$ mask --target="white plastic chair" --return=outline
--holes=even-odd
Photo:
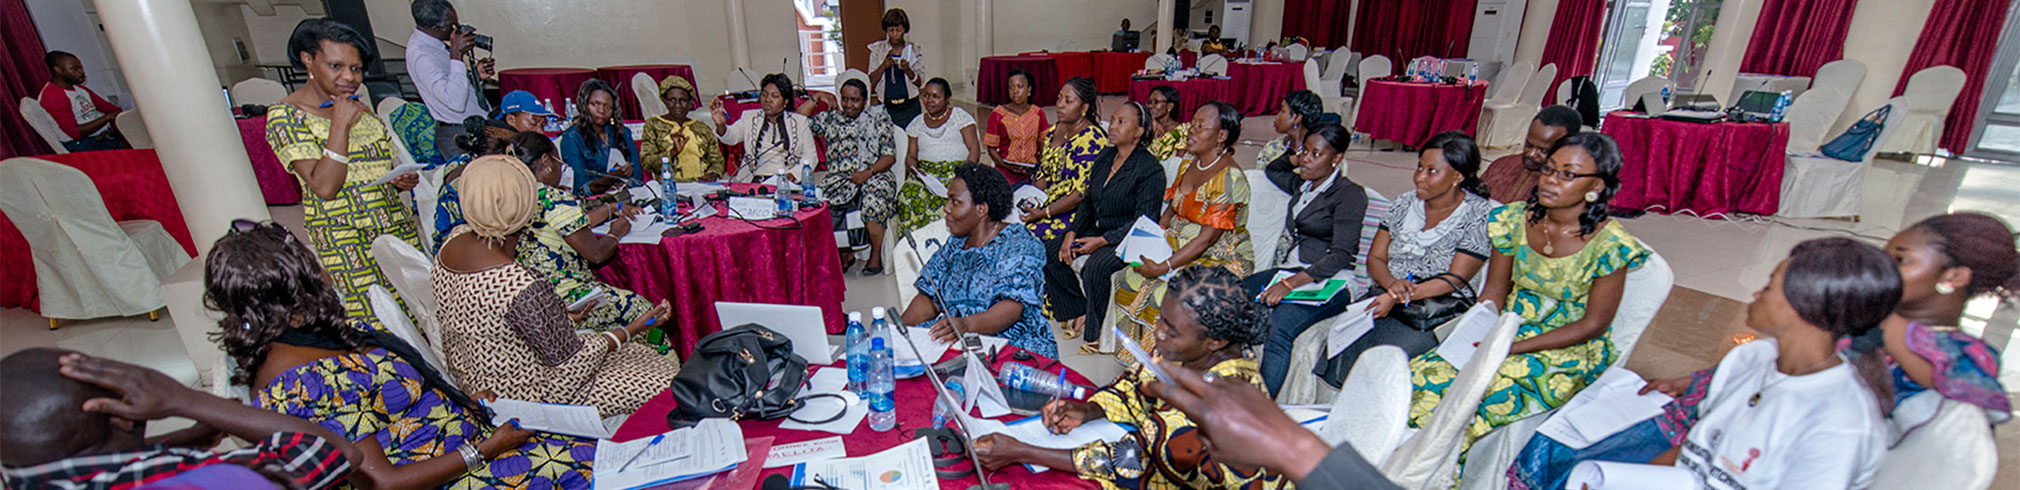
[[[1375,465],[1381,465],[1394,450],[1406,431],[1413,388],[1408,356],[1397,346],[1383,345],[1364,351],[1356,361],[1333,402],[1332,409],[1318,434],[1329,444],[1336,447],[1344,443],[1350,444],[1366,460]]]
[[[390,120],[391,114],[397,109],[409,101],[398,97],[386,97],[378,100],[375,109],[377,114],[386,120]],[[390,128],[393,126],[389,125],[386,127]]]
[[[114,122],[117,129],[129,144],[131,148],[140,149],[150,149],[154,147],[151,137],[147,127],[141,118],[139,109],[123,111],[117,115]]]
[[[1526,129],[1528,121],[1537,109],[1533,103],[1527,108],[1528,116],[1523,116],[1520,101],[1532,79],[1537,74],[1534,64],[1527,60],[1521,60],[1502,72],[1502,76],[1491,84],[1492,94],[1483,102],[1479,123],[1481,130],[1480,146],[1488,148],[1504,148],[1521,144],[1519,136],[1512,139],[1507,137],[1510,131],[1501,130],[1501,126],[1515,126],[1519,118],[1521,128]]]
[[[1817,152],[1824,141],[1824,137],[1843,113],[1852,93],[1857,89],[1866,73],[1866,65],[1852,60],[1838,60],[1827,63],[1818,69],[1810,88],[1794,99],[1786,109],[1784,121],[1788,123],[1790,134],[1786,149],[1789,154],[1807,154]]]
[[[439,372],[445,374],[444,379],[453,386],[460,384],[442,362],[442,355],[436,346],[428,342],[402,312],[398,302],[390,291],[378,284],[373,284],[368,287],[367,296],[377,318],[388,331],[418,351],[425,361]]]
[[[1309,90],[1317,93],[1322,98],[1322,108],[1328,112],[1334,112],[1333,108],[1336,101],[1341,100],[1339,96],[1335,95],[1327,97],[1321,73],[1320,63],[1318,59],[1307,59],[1301,62],[1302,67],[1301,72],[1305,87]],[[1337,89],[1331,92],[1337,95]]]
[[[150,220],[114,221],[91,179],[76,168],[41,159],[21,157],[0,161],[0,211],[7,215],[27,240],[32,255],[42,316],[49,318],[54,329],[56,319],[81,319],[152,314],[166,305],[160,283],[191,259],[178,242],[158,222]]]
[[[895,188],[902,188],[909,176],[904,164],[910,152],[908,136],[903,127],[892,125],[890,129],[895,145],[895,162],[889,170],[893,178]],[[897,230],[887,227],[884,236],[884,264],[888,273],[895,273],[896,269],[895,265],[900,256],[897,250],[902,245]],[[898,302],[906,305],[912,298],[913,294],[905,294],[911,286],[910,282],[900,281]],[[846,79],[849,75],[845,72],[842,79]]]
[[[288,93],[285,87],[279,82],[263,78],[248,78],[234,84],[231,88],[232,104],[236,106],[249,104],[262,105],[273,105],[280,102]]]
[[[1576,85],[1574,79],[1567,78],[1556,85],[1554,103],[1557,105],[1562,105],[1569,104],[1575,94],[1575,89]]]
[[[1485,106],[1492,107],[1511,105],[1521,97],[1532,78],[1536,73],[1536,65],[1527,59],[1516,62],[1506,70],[1502,71],[1499,79],[1493,80],[1490,89],[1492,93],[1486,99]]]
[[[1159,72],[1171,71],[1183,68],[1182,63],[1178,58],[1169,54],[1156,54],[1146,59],[1144,63],[1144,69]]]
[[[649,74],[641,72],[635,74],[630,80],[630,85],[639,104],[641,113],[634,116],[644,119],[666,114],[669,110],[659,95],[658,86],[659,82]]]
[[[1902,403],[1902,408],[1912,404],[1933,404],[1939,406],[1933,417],[1912,427],[1896,427],[1896,432],[1906,432],[1886,454],[1873,476],[1871,488],[1911,488],[1984,489],[1990,486],[1997,471],[1998,456],[1989,421],[1984,410],[1968,403],[1943,399],[1939,393],[1928,391],[1911,397]],[[1890,422],[1899,423],[1899,410]]]
[[[432,264],[428,256],[412,245],[394,235],[381,235],[373,240],[370,252],[390,284],[406,302],[406,311],[413,315],[427,345],[439,348],[442,341],[437,313],[439,305],[432,286]]]
[[[1887,138],[1882,138],[1876,145],[1880,152],[1893,153],[1902,152],[1920,154],[1935,153],[1945,129],[1945,119],[1968,77],[1963,71],[1953,66],[1944,65],[1924,69],[1911,76],[1903,93],[1907,100],[1905,108],[1908,116],[1898,123],[1900,127]]]
[[[1389,58],[1383,55],[1373,55],[1363,59],[1358,63],[1357,78],[1360,87],[1364,90],[1370,80],[1390,76],[1393,71],[1393,63]],[[1351,105],[1353,109],[1341,113],[1342,118],[1350,127],[1356,119],[1358,108],[1364,98],[1357,93]]]
[[[1250,240],[1255,256],[1255,271],[1268,270],[1275,267],[1276,250],[1288,216],[1293,197],[1272,184],[1265,169],[1256,168],[1243,171],[1250,185],[1250,197],[1247,222],[1243,224],[1249,232]]]
[[[1543,99],[1547,96],[1550,88],[1550,80],[1554,80],[1557,73],[1557,66],[1553,63],[1537,69],[1512,106],[1496,110],[1488,128],[1486,142],[1482,145],[1497,148],[1512,148],[1522,144],[1531,119],[1540,111]]]
[[[1303,44],[1292,44],[1284,49],[1285,58],[1294,62],[1307,60],[1310,56],[1310,48]]]
[[[936,220],[912,231],[912,237],[917,247],[916,254],[912,246],[900,239],[893,254],[896,263],[887,263],[896,276],[900,303],[907,304],[918,294],[914,284],[920,276],[926,263],[937,250],[944,246],[951,234],[944,220]],[[893,229],[887,231],[887,236],[900,235]]]
[[[1912,125],[1908,108],[1910,101],[1908,97],[1902,96],[1888,100],[1887,105],[1892,107],[1874,143],[1858,162],[1849,162],[1813,153],[1787,155],[1777,216],[1795,218],[1852,217],[1861,215],[1865,174],[1872,169],[1873,158],[1881,149],[1881,144],[1900,131],[1904,125]],[[1818,93],[1814,89],[1805,96]]]
[[[70,139],[62,132],[55,120],[34,98],[24,97],[19,100],[20,112],[23,118],[29,125],[53,150],[57,154],[68,154],[68,149],[62,144]]]
[[[1649,76],[1631,82],[1622,93],[1622,103],[1621,108],[1631,108],[1640,100],[1643,94],[1654,92],[1659,92],[1664,88],[1669,88],[1674,86],[1668,79],[1658,76]]]
[[[1403,442],[1381,467],[1382,473],[1398,486],[1407,489],[1445,489],[1453,486],[1461,443],[1468,427],[1475,417],[1482,399],[1491,386],[1506,359],[1516,331],[1523,321],[1519,314],[1504,313],[1482,341],[1466,365],[1447,387],[1440,402],[1416,432]]]
[[[1199,58],[1196,64],[1201,74],[1218,76],[1226,74],[1228,62],[1224,56],[1217,54],[1212,54]]]

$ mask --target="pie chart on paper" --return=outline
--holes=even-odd
[[[892,470],[883,473],[878,476],[879,480],[884,483],[895,483],[903,480],[904,476],[900,471]]]

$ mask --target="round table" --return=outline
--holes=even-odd
[[[987,56],[981,59],[976,80],[978,101],[986,105],[1000,105],[1009,102],[1008,75],[1012,69],[1022,69],[1030,74],[1033,82],[1032,103],[1039,106],[1054,106],[1062,82],[1058,75],[1056,59],[1046,56]]]
[[[1091,53],[1092,72],[1099,93],[1126,93],[1129,82],[1135,73],[1142,70],[1151,53],[1145,52],[1104,52]]]
[[[936,396],[925,376],[896,381],[894,395],[897,405],[898,428],[888,432],[877,432],[870,429],[866,419],[851,433],[843,436],[847,456],[853,457],[873,454],[912,440],[911,428],[930,427],[931,404]],[[1012,489],[1099,488],[1097,484],[1080,478],[1070,471],[1051,471],[1033,474],[1021,464],[988,473],[992,483],[1007,483]],[[612,436],[612,440],[622,442],[666,432],[670,428],[665,417],[676,405],[668,392],[663,392],[645,402]],[[782,420],[746,420],[739,423],[745,439],[772,437],[774,446],[830,437],[835,434],[823,432],[781,429]],[[1021,349],[1006,345],[990,363],[995,370],[1015,362],[1044,367],[1050,360],[1034,354],[1033,361],[1014,361],[1010,358]],[[942,490],[963,490],[980,483],[978,478],[971,476],[963,479],[940,479]],[[1047,370],[1063,370],[1070,381],[1084,385],[1093,384],[1079,373],[1056,364]],[[790,476],[793,467],[763,469],[764,476],[780,474]],[[809,380],[818,369],[840,369],[846,366],[839,361],[826,367],[810,367]],[[1007,421],[1019,417],[1007,416],[997,419]],[[959,355],[951,351],[943,359]]]
[[[596,77],[596,71],[583,68],[516,68],[498,72],[499,88],[504,94],[517,90],[526,90],[557,114],[565,114],[566,103],[574,98],[582,83]]]
[[[1173,81],[1161,79],[1135,79],[1130,82],[1129,100],[1147,104],[1152,90],[1159,86],[1173,86],[1180,94],[1178,118],[1182,121],[1189,121],[1193,113],[1201,106],[1210,101],[1219,100],[1226,101],[1236,96],[1233,82],[1228,78],[1202,77],[1179,81]]]
[[[1602,131],[1617,141],[1623,157],[1619,191],[1610,204],[1616,208],[1653,211],[1665,214],[1688,210],[1702,217],[1735,212],[1770,216],[1778,211],[1789,130],[1787,123],[1755,123],[1725,122],[1710,124],[1626,116],[1619,112],[1607,115]]]
[[[1375,80],[1362,85],[1359,105],[1353,127],[1357,131],[1369,134],[1372,138],[1394,141],[1411,146],[1419,145],[1435,134],[1454,130],[1474,134],[1488,85],[1484,82],[1468,84],[1416,83]]]
[[[90,178],[112,220],[155,220],[193,257],[197,251],[173,190],[169,185],[160,161],[153,149],[130,149],[39,155],[34,157],[76,168]],[[0,213],[0,308],[27,308],[39,312],[37,280],[31,248],[25,237],[5,213]]]
[[[1233,80],[1236,100],[1227,100],[1242,110],[1246,116],[1256,116],[1275,113],[1286,96],[1292,92],[1306,88],[1301,63],[1273,62],[1244,62],[1230,61],[1228,65],[1228,77]]]
[[[651,77],[656,83],[672,76],[679,76],[686,79],[692,86],[696,86],[693,71],[689,65],[669,64],[648,64],[601,67],[596,70],[595,77],[612,85],[616,90],[620,114],[626,119],[645,119],[660,114],[641,114],[642,110],[635,91],[631,87],[631,80],[636,74],[643,73]],[[649,88],[648,92],[656,94],[659,90],[656,85]]]
[[[301,186],[295,178],[279,160],[266,138],[265,128],[267,119],[264,115],[236,120],[238,130],[241,135],[242,142],[247,152],[264,200],[267,205],[290,205],[300,203],[302,196]]]
[[[697,233],[662,239],[657,244],[621,244],[613,263],[596,271],[607,284],[631,290],[653,301],[668,300],[672,308],[672,328],[667,331],[682,359],[686,359],[702,336],[722,330],[713,305],[718,301],[816,306],[822,308],[829,333],[843,333],[844,317],[841,306],[845,290],[830,210],[826,206],[795,212],[793,221],[784,218],[750,221],[728,217],[727,209],[715,203],[721,213],[698,221],[705,228]],[[729,184],[732,189],[746,192],[759,189],[756,184]]]

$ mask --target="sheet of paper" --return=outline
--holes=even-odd
[[[1013,193],[1012,199],[1013,205],[1013,213],[1011,217],[1018,220],[1013,222],[1020,222],[1024,214],[1023,208],[1028,205],[1034,208],[1045,206],[1048,202],[1046,192],[1031,185],[1020,185]]]
[[[675,182],[675,194],[680,197],[705,196],[728,188],[724,185],[719,183],[692,182]]]
[[[1037,447],[1049,449],[1071,449],[1098,440],[1111,442],[1118,441],[1128,433],[1129,429],[1105,419],[1099,419],[1085,423],[1063,435],[1053,434],[1041,421],[1042,417],[1034,416],[1006,423],[987,419],[972,420],[974,427],[968,432],[974,437],[992,433],[998,433],[1015,438],[1019,441]]]
[[[777,202],[770,198],[732,196],[727,201],[733,217],[752,220],[758,220],[771,219],[777,215]]]
[[[1480,343],[1492,329],[1500,317],[1491,302],[1482,301],[1477,303],[1457,320],[1460,324],[1435,348],[1438,354],[1453,365],[1455,370],[1463,369],[1477,349]]]
[[[948,192],[944,183],[934,176],[916,169],[912,173],[913,177],[919,180],[922,185],[930,192],[939,197],[945,198]]]
[[[606,171],[614,171],[619,167],[629,164],[623,152],[616,148],[611,148],[607,157],[607,162]]]
[[[944,343],[934,340],[930,329],[922,326],[907,328],[904,339],[892,338],[886,343],[892,348],[893,360],[896,364],[920,364],[922,359],[937,361],[952,347],[953,343]],[[920,351],[913,351],[914,346]]]
[[[822,482],[843,490],[936,490],[940,486],[931,459],[931,452],[924,438],[917,438],[887,450],[867,456],[810,462],[799,465],[794,470],[791,484],[795,486],[810,485]]]
[[[639,213],[631,218],[631,231],[620,238],[619,242],[623,244],[658,244],[663,237],[663,233],[672,227],[660,220],[660,216],[655,213]],[[593,233],[606,236],[610,234],[612,222],[607,222],[591,229]]]
[[[1311,431],[1317,433],[1322,429],[1329,418],[1329,413],[1317,410],[1297,408],[1291,408],[1285,407],[1285,413],[1302,426]]]
[[[691,456],[694,450],[693,431],[674,431],[647,439],[649,444],[638,454],[627,462],[628,467],[641,467],[659,464]],[[658,442],[651,442],[656,438]]]
[[[409,163],[396,166],[370,183],[370,185],[380,185],[385,184],[402,175],[421,171],[427,168],[426,164],[416,163]]]
[[[1118,255],[1125,263],[1141,263],[1149,261],[1167,261],[1174,253],[1165,237],[1165,232],[1161,226],[1151,218],[1146,216],[1139,216],[1122,243],[1118,245]]]
[[[962,384],[966,389],[967,406],[963,413],[967,413],[971,410],[982,417],[991,418],[1012,414],[1007,398],[994,375],[986,368],[987,364],[971,353],[968,356],[969,367],[964,371]]]
[[[678,432],[690,432],[679,437],[691,438],[692,452],[686,457],[649,465],[641,465],[634,463],[623,471],[618,471],[635,455],[646,450],[653,438],[647,437],[621,443],[605,440],[598,441],[593,469],[593,487],[599,490],[614,490],[640,488],[707,476],[730,469],[747,459],[745,444],[740,427],[732,420],[721,418],[709,418],[690,428],[671,431],[665,434],[670,439]]]
[[[1337,356],[1346,348],[1370,332],[1375,325],[1373,316],[1366,309],[1376,298],[1371,298],[1348,305],[1343,313],[1336,316],[1330,323],[1331,327],[1327,340],[1328,358]]]
[[[847,373],[845,368],[835,367],[821,367],[809,378],[806,394],[825,394],[829,393],[838,394],[846,390],[847,384]]]
[[[846,456],[845,442],[841,436],[834,436],[825,438],[773,446],[770,450],[764,468],[790,466],[808,462],[842,458]]]
[[[501,425],[508,420],[517,419],[522,428],[545,432],[598,439],[608,437],[609,433],[602,423],[602,419],[595,408],[590,406],[553,404],[503,399],[498,399],[484,403],[494,411],[493,425]]]
[[[1661,414],[1664,407],[1672,398],[1658,391],[1652,391],[1647,394],[1637,393],[1647,383],[1640,376],[1624,368],[1606,369],[1600,377],[1553,413],[1537,430],[1541,433],[1573,449],[1581,449],[1631,426]]]
[[[1694,474],[1678,466],[1596,461],[1587,460],[1575,466],[1566,482],[1566,488],[1580,488],[1622,490],[1682,490],[1699,488]]]
[[[766,457],[773,446],[774,437],[767,436],[748,439],[744,441],[747,457],[746,461],[737,465],[731,470],[704,477],[698,477],[669,485],[655,486],[655,490],[749,490],[749,482],[759,481],[758,475],[764,469],[760,467],[767,462]]]
[[[838,411],[845,411],[840,418],[819,424],[809,424],[789,419],[781,423],[779,427],[783,429],[826,432],[846,435],[854,432],[867,415],[869,406],[854,393],[843,390],[838,394],[843,398],[839,402],[830,396],[807,401],[805,405],[794,413],[795,418],[810,420],[823,420],[831,417]]]

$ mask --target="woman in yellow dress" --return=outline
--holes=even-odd
[[[1176,88],[1168,85],[1161,85],[1153,88],[1145,104],[1153,116],[1150,124],[1154,138],[1147,146],[1153,156],[1160,161],[1179,156],[1186,150],[1190,125],[1181,117],[1181,94]]]
[[[726,160],[713,128],[706,122],[688,117],[688,113],[698,106],[693,85],[685,77],[669,76],[659,84],[659,95],[668,109],[668,113],[647,119],[643,125],[640,156],[646,175],[656,179],[662,170],[661,161],[672,165],[675,180],[680,182],[719,181],[726,172]]]
[[[359,98],[366,64],[374,60],[366,38],[348,26],[329,19],[307,19],[298,24],[290,38],[288,49],[295,67],[308,73],[307,82],[268,111],[267,139],[279,160],[287,163],[304,187],[305,229],[324,269],[342,297],[348,319],[376,330],[383,328],[366,297],[367,288],[376,283],[392,289],[370,253],[371,241],[382,235],[393,235],[419,249],[419,238],[413,213],[401,201],[397,193],[412,189],[418,182],[417,174],[403,174],[382,185],[374,182],[394,167],[392,142],[389,131]]]
[[[1241,130],[1241,113],[1230,104],[1213,100],[1196,111],[1191,124],[1186,161],[1180,163],[1178,176],[1165,193],[1167,206],[1160,221],[1174,253],[1167,261],[1147,261],[1127,269],[1111,304],[1126,314],[1134,333],[1148,348],[1157,341],[1150,326],[1156,324],[1164,286],[1162,277],[1172,270],[1194,265],[1220,267],[1241,276],[1252,272],[1254,255],[1245,226],[1248,214],[1249,186],[1242,168],[1232,158],[1233,148]]]

